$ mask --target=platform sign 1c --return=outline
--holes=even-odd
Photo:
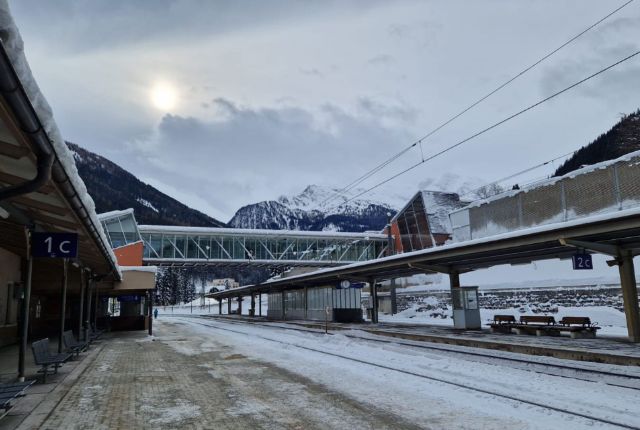
[[[572,259],[573,263],[573,270],[593,270],[592,258],[592,254],[575,254]]]
[[[52,258],[76,258],[78,247],[78,235],[75,233],[46,233],[38,232],[31,235],[31,254],[33,257]]]

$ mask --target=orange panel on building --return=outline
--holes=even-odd
[[[142,241],[131,243],[131,244],[116,248],[113,250],[116,256],[119,265],[124,266],[142,266],[144,249],[144,246]]]

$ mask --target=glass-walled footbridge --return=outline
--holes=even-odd
[[[365,261],[381,257],[386,253],[387,239],[386,235],[377,233],[357,233],[246,229],[137,225],[132,209],[121,211],[116,211],[99,215],[106,234],[113,248],[125,246],[141,241],[144,245],[144,262],[153,265],[168,265],[201,264],[224,266],[245,265],[274,267],[283,266],[332,266]]]

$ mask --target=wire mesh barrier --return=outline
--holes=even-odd
[[[539,226],[568,221],[640,206],[640,151],[623,156],[618,159],[583,168],[558,178],[554,178],[530,186],[521,190],[513,190],[486,200],[477,202],[460,210],[452,212],[450,216],[453,232],[453,240],[457,242],[487,237]]]

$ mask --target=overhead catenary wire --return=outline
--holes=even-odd
[[[387,166],[413,148],[419,144],[423,160],[422,142],[484,101],[510,84],[514,81],[534,68],[544,61],[588,32],[636,0],[629,0],[624,3],[580,32],[545,55],[483,96],[424,135],[402,150],[376,166],[327,198],[321,203],[324,204],[334,200],[372,176]]]
[[[481,186],[466,192],[464,194],[460,194],[460,198],[461,197],[474,194],[480,190],[489,186],[498,184],[522,175],[529,172],[549,164],[557,160],[573,155],[576,151],[572,151],[567,153],[527,168],[500,179],[487,183]]]
[[[598,71],[568,86],[509,116],[447,147],[399,172],[350,198],[341,203],[341,205],[349,202],[379,187],[429,161],[434,159],[501,125],[556,97],[623,63],[640,54],[640,50],[633,53]]]

